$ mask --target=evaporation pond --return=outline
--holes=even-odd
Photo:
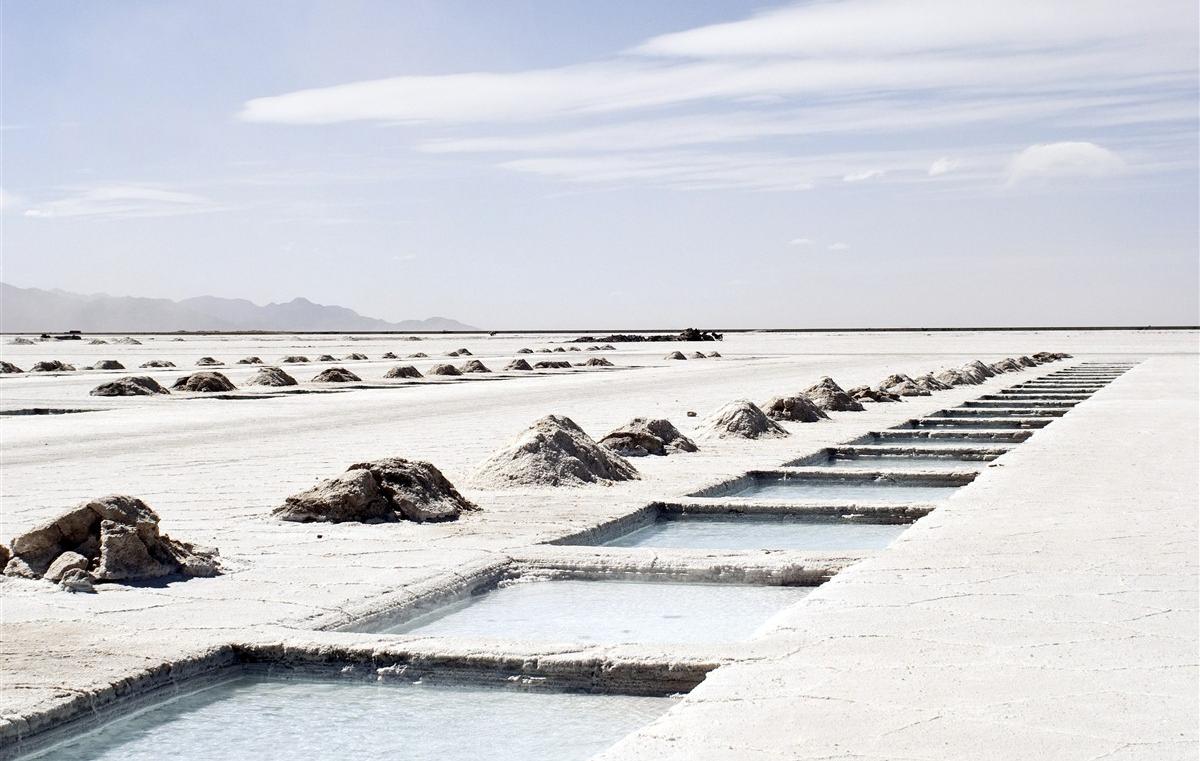
[[[860,442],[864,446],[880,446],[910,448],[1011,448],[1021,442],[1005,439],[941,437],[932,438],[916,437],[889,437]]]
[[[400,625],[374,627],[375,631],[436,636],[497,638],[550,642],[596,644],[625,643],[725,643],[750,639],[758,627],[784,608],[804,598],[812,588],[793,587],[594,580],[549,580],[513,583],[457,602]]]
[[[841,470],[870,471],[888,470],[893,471],[977,471],[989,463],[981,460],[965,460],[948,457],[924,456],[866,456],[856,457],[838,457],[816,465],[834,468]]]
[[[727,495],[733,497],[772,500],[872,500],[914,502],[938,501],[948,497],[959,487],[951,485],[907,485],[904,481],[849,479],[817,479],[794,477],[761,477],[753,480],[748,486]]]
[[[523,761],[584,761],[665,712],[675,703],[669,698],[568,694],[512,689],[317,680],[283,680],[244,677],[186,695],[113,722],[33,758],[61,761],[159,761],[163,759],[203,759],[207,761],[320,761],[371,758],[410,761],[476,761],[480,759],[519,759]]]
[[[745,550],[763,549],[827,551],[883,549],[911,524],[875,524],[845,521],[839,518],[815,516],[688,515],[661,520],[606,542],[606,546]]]

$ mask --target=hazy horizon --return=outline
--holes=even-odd
[[[21,287],[177,300],[203,295],[281,303],[300,297],[393,322],[439,315],[475,325],[517,329],[673,326],[760,328],[1193,325],[1200,321],[1197,6],[1172,0],[1148,10],[1111,0],[1054,3],[848,0],[776,3],[665,0],[634,6],[566,0],[403,2],[89,2],[0,3],[3,43],[0,127],[0,280]]]

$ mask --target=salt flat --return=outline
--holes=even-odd
[[[70,595],[45,582],[0,578],[3,605],[0,714],[13,721],[231,640],[302,630],[368,600],[530,548],[757,468],[774,467],[824,447],[1086,360],[1141,361],[1137,367],[1007,456],[878,556],[854,565],[792,608],[776,629],[746,648],[747,662],[722,667],[664,718],[619,745],[609,758],[957,757],[1169,758],[1195,756],[1197,334],[1184,332],[729,334],[723,343],[618,345],[617,350],[528,356],[532,360],[606,356],[618,366],[269,399],[95,398],[86,393],[103,379],[147,372],[133,369],[152,357],[176,362],[178,370],[154,371],[163,382],[194,370],[194,360],[209,355],[230,363],[247,354],[271,363],[285,355],[367,353],[369,362],[336,362],[374,383],[392,364],[415,363],[422,370],[466,346],[485,365],[500,370],[520,347],[559,347],[567,336],[431,336],[422,342],[386,337],[143,337],[141,345],[80,345],[80,341],[0,347],[4,359],[24,367],[43,358],[80,364],[115,358],[131,370],[0,377],[0,408],[95,408],[103,411],[0,419],[0,533],[6,540],[82,500],[115,491],[143,497],[171,536],[219,548],[226,573],[214,578],[147,586],[100,585],[98,595]],[[503,490],[475,488],[469,481],[475,466],[524,427],[548,412],[570,416],[596,438],[634,416],[668,417],[687,434],[697,419],[736,397],[760,402],[832,375],[844,387],[874,383],[893,371],[913,374],[1037,351],[1067,351],[1076,359],[901,403],[834,415],[832,421],[788,427],[792,436],[760,441],[704,440],[700,453],[636,460],[643,479],[609,487]],[[432,461],[482,509],[450,524],[282,524],[268,515],[287,496],[354,463],[387,455]],[[719,350],[723,358],[681,361],[662,360],[669,350]],[[303,381],[331,363],[284,367]],[[378,360],[383,352],[430,354],[428,360]],[[232,365],[224,370],[236,384],[254,368]]]

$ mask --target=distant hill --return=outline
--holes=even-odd
[[[0,332],[58,332],[75,329],[87,332],[155,332],[216,330],[227,331],[250,330],[279,331],[471,331],[479,329],[451,319],[438,317],[392,322],[363,316],[345,307],[316,304],[304,298],[261,306],[246,300],[203,296],[176,301],[165,299],[76,294],[64,291],[16,287],[0,282]]]

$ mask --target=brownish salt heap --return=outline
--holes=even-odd
[[[899,395],[886,391],[873,389],[864,385],[846,391],[851,397],[860,402],[875,403],[880,403],[899,402],[903,401]]]
[[[436,467],[427,462],[411,461],[400,458],[386,458],[353,465],[344,473],[288,498],[273,514],[283,520],[299,522],[349,522],[378,523],[410,520],[418,522],[455,520],[462,512],[478,509],[475,505],[461,495]]]
[[[661,419],[633,418],[630,422],[606,435],[600,440],[599,444],[623,456],[646,456],[650,455],[663,456],[676,452],[694,452],[699,450],[694,442],[679,431],[669,420]]]
[[[699,425],[706,435],[722,438],[742,438],[749,439],[785,437],[789,435],[787,430],[771,419],[756,405],[746,400],[737,400],[724,405]]]
[[[223,364],[222,362],[212,357],[206,356],[197,360],[195,364],[197,366],[219,366]]]
[[[340,383],[361,381],[360,377],[344,368],[338,367],[332,367],[324,370],[313,377],[312,382]]]
[[[98,360],[94,366],[94,369],[99,370],[123,370],[126,368],[119,361],[113,360]]]
[[[829,411],[864,411],[863,406],[849,395],[846,391],[831,378],[827,376],[803,392],[819,408]]]
[[[595,483],[609,484],[639,478],[636,469],[624,458],[600,446],[569,418],[564,416],[550,415],[540,419],[523,432],[509,445],[497,451],[482,464],[476,473],[475,482],[482,486],[494,488],[515,487],[578,486]]]
[[[140,365],[139,367],[144,369],[149,368],[172,368],[176,366],[173,362],[166,360],[150,360]]]
[[[111,495],[87,502],[57,518],[17,537],[12,541],[10,558],[4,568],[5,575],[64,582],[77,590],[91,589],[92,582],[135,581],[173,575],[196,576],[214,576],[220,571],[216,550],[200,548],[159,533],[159,516],[140,499],[124,495]]]
[[[491,373],[491,370],[484,365],[480,360],[469,360],[459,368],[460,372],[464,374],[473,373]]]
[[[762,408],[765,414],[771,419],[805,423],[810,423],[829,419],[828,414],[814,403],[807,395],[799,394],[785,397],[772,397]]]
[[[391,368],[385,372],[383,377],[392,379],[397,378],[418,378],[422,377],[421,373],[412,365],[400,365]]]
[[[219,372],[200,372],[178,378],[171,388],[175,390],[209,393],[214,392],[226,392],[236,390],[236,388],[228,378]]]
[[[168,394],[169,391],[152,378],[147,376],[127,376],[99,385],[90,391],[91,396],[144,396],[162,394]]]
[[[439,364],[427,371],[427,375],[450,376],[458,376],[462,374],[460,370],[451,364]]]
[[[278,367],[262,367],[250,379],[246,381],[246,385],[258,385],[272,387],[282,387],[299,385],[296,379]]]
[[[514,371],[528,371],[533,369],[531,365],[526,360],[521,358],[517,358],[510,362],[505,368],[505,370]]]
[[[75,367],[59,360],[48,360],[46,361],[40,361],[36,363],[31,367],[30,372],[68,372],[75,371]]]

